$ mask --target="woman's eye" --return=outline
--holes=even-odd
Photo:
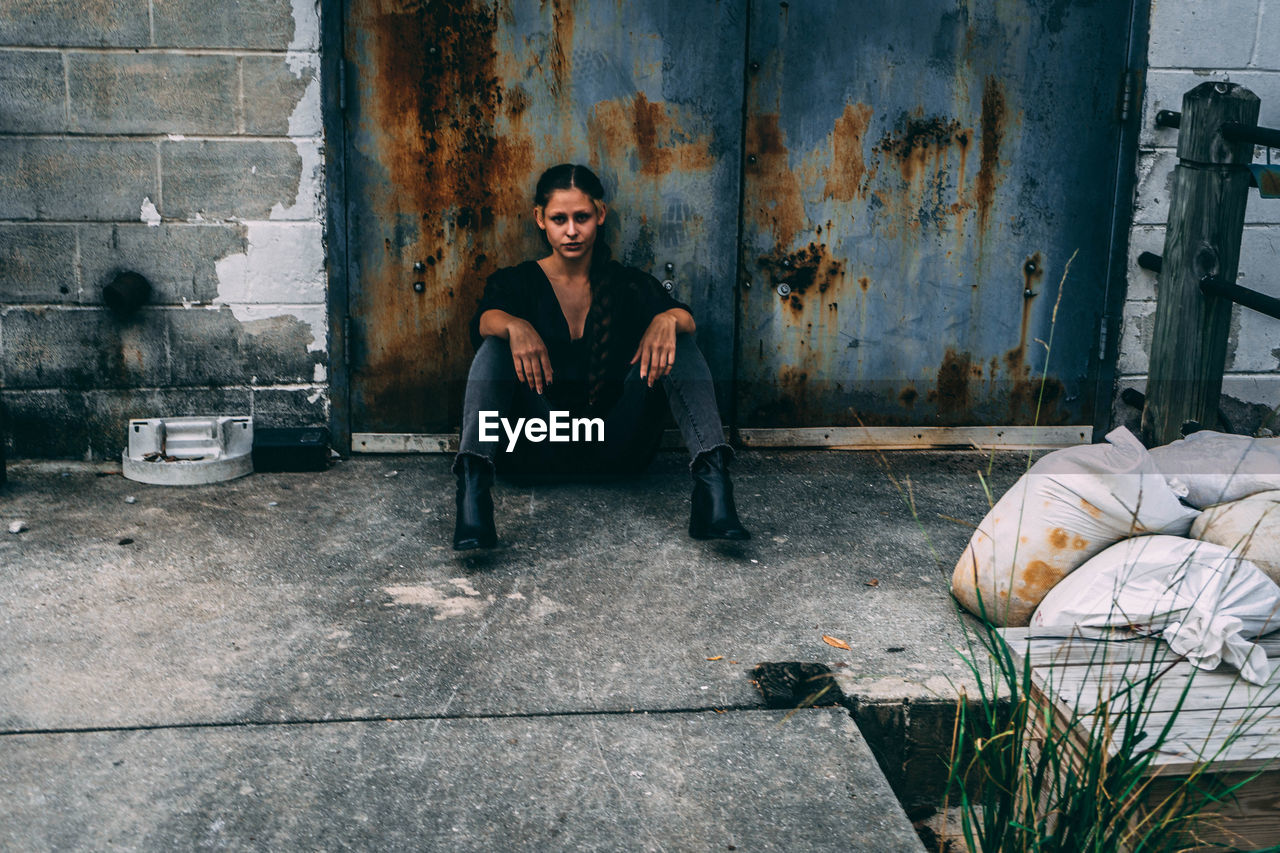
[[[550,218],[552,222],[558,224],[562,224],[567,221],[567,217],[563,215],[554,215]]]
[[[590,218],[588,214],[580,213],[575,216],[575,221],[580,223],[584,223]]]

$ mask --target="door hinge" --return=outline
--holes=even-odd
[[[1135,101],[1139,90],[1138,79],[1138,72],[1128,68],[1123,75],[1123,87],[1121,98],[1119,119],[1122,124],[1127,123],[1136,106]]]
[[[350,370],[352,345],[352,327],[350,315],[343,317],[342,326],[342,334],[343,338],[342,342],[343,364],[346,369]]]
[[[339,106],[340,111],[345,111],[347,106],[346,89],[346,69],[345,58],[339,56],[337,66]]]

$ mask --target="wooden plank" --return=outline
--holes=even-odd
[[[1091,441],[1092,427],[1088,425],[1068,426],[976,427],[890,427],[886,426],[807,428],[743,428],[737,434],[745,447],[825,447],[844,450],[875,449],[879,450],[955,448],[972,449],[997,448],[1007,450],[1052,449],[1087,444]]]
[[[999,630],[1014,657],[1022,658],[1029,654],[1033,665],[1048,664],[1090,664],[1104,659],[1110,662],[1177,658],[1166,643],[1142,638],[1099,640],[1079,636],[1061,637],[1033,634],[1031,628],[1009,628]],[[1269,658],[1280,658],[1280,630],[1252,641],[1263,648]]]
[[[1147,700],[1150,710],[1171,711],[1181,700],[1181,707],[1186,710],[1245,708],[1280,702],[1280,666],[1265,685],[1253,685],[1227,672],[1207,672],[1183,662],[1171,665],[1164,674],[1157,677]],[[1148,669],[1140,669],[1144,664],[1133,666],[1066,667],[1057,670],[1037,669],[1033,671],[1033,682],[1048,695],[1079,711],[1092,711],[1102,702],[1138,692],[1135,687],[1150,678]]]
[[[1277,783],[1277,774],[1270,773],[1250,779],[1254,771],[1216,773],[1213,780],[1225,787],[1245,783],[1232,801],[1222,803],[1213,812],[1217,817],[1197,829],[1198,842],[1202,845],[1226,845],[1229,849],[1256,850],[1280,844],[1280,822],[1275,818],[1280,812],[1280,787]],[[1170,794],[1182,781],[1170,767],[1153,780],[1148,790],[1148,802],[1154,802]],[[1205,847],[1195,849],[1215,849]]]
[[[352,434],[351,449],[352,453],[372,453],[377,454],[400,453],[457,453],[459,436],[455,433],[431,434],[397,433],[357,433]]]
[[[1170,729],[1153,763],[1164,767],[1166,772],[1188,773],[1195,764],[1211,761],[1221,764],[1229,763],[1233,769],[1277,767],[1277,757],[1280,753],[1280,708],[1267,706],[1257,709],[1258,713],[1248,718],[1233,717],[1212,711],[1188,711],[1173,715],[1169,712],[1154,712],[1141,723],[1151,742],[1167,724]],[[1112,738],[1113,747],[1118,749],[1122,742],[1123,732],[1117,731]]]
[[[1226,787],[1245,782],[1233,800],[1222,803],[1213,820],[1196,828],[1196,838],[1185,839],[1189,849],[1210,849],[1200,845],[1218,844],[1248,850],[1280,843],[1280,705],[1280,636],[1270,635],[1259,641],[1277,668],[1267,685],[1251,685],[1225,666],[1211,672],[1196,669],[1173,654],[1161,640],[1114,642],[1031,636],[1029,629],[1006,629],[1002,632],[1018,667],[1031,665],[1032,698],[1039,708],[1053,708],[1051,722],[1040,712],[1030,719],[1030,737],[1043,739],[1049,727],[1082,757],[1103,721],[1093,714],[1101,697],[1111,696],[1156,671],[1164,671],[1155,681],[1139,724],[1151,743],[1166,724],[1170,731],[1149,764],[1152,781],[1143,794],[1145,803],[1156,803],[1173,793],[1192,772],[1204,773],[1204,782]],[[1109,734],[1112,754],[1122,746],[1124,731]],[[1180,710],[1173,710],[1185,688],[1186,694]]]

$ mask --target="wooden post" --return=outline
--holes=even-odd
[[[1228,300],[1201,294],[1200,279],[1215,274],[1227,282],[1235,282],[1249,183],[1248,165],[1253,159],[1253,144],[1227,141],[1220,132],[1224,122],[1237,122],[1253,128],[1257,123],[1260,101],[1252,92],[1235,84],[1209,81],[1184,94],[1177,152],[1179,159],[1173,175],[1168,225],[1163,252],[1142,428],[1144,444],[1153,446],[1179,439],[1184,422],[1194,421],[1207,426],[1216,425],[1232,308]]]

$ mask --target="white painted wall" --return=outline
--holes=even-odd
[[[1261,98],[1260,125],[1280,128],[1280,0],[1152,0],[1146,93],[1138,167],[1138,188],[1130,239],[1128,286],[1120,348],[1117,393],[1128,387],[1144,390],[1156,302],[1156,275],[1137,266],[1136,257],[1143,251],[1162,253],[1173,167],[1176,163],[1177,130],[1157,128],[1154,123],[1157,110],[1181,110],[1182,93],[1208,80],[1230,80],[1251,90]],[[1264,408],[1280,407],[1280,321],[1237,307],[1233,316],[1231,338],[1223,387],[1224,409],[1240,428],[1254,429],[1267,418]],[[1280,200],[1262,200],[1255,191],[1249,198],[1238,283],[1280,297]],[[1134,424],[1139,413],[1117,401],[1117,422]],[[1257,161],[1264,162],[1266,149],[1257,149]],[[1272,152],[1273,160],[1280,163],[1280,152]]]

